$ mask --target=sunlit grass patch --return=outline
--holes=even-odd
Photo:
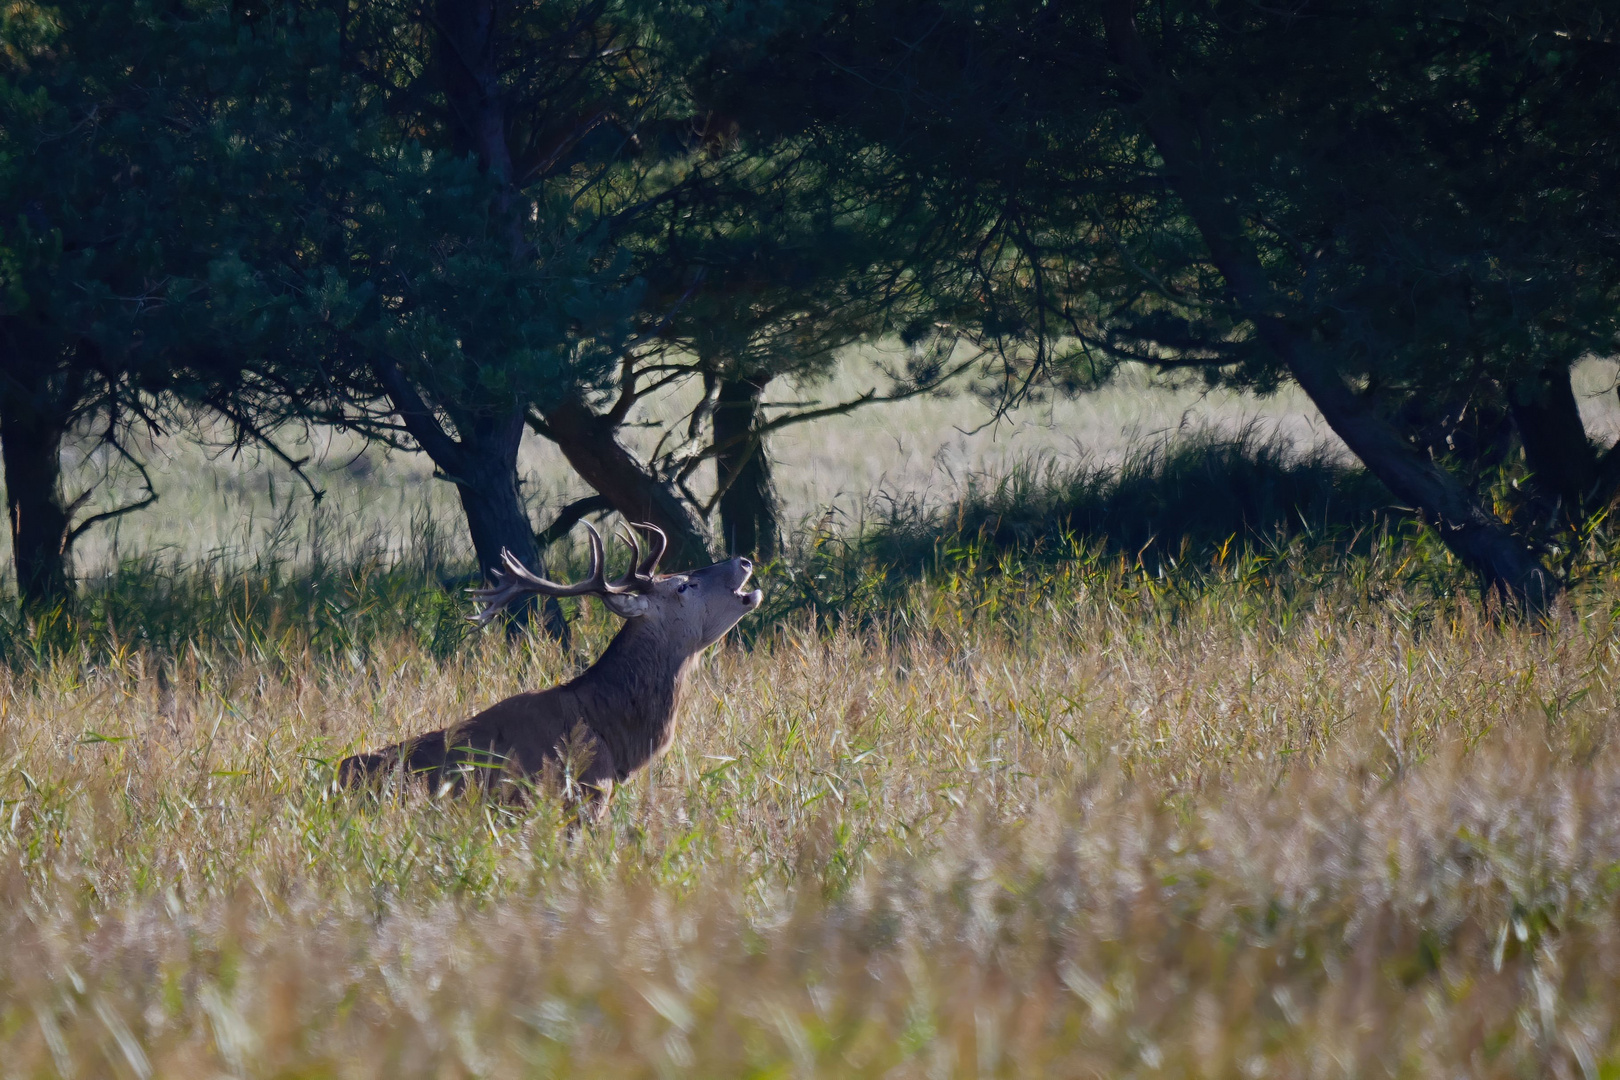
[[[373,622],[346,640],[286,613],[288,633],[190,638],[178,651],[70,640],[0,674],[0,934],[0,1062],[12,1075],[849,1075],[1573,1073],[1614,1061],[1620,883],[1620,762],[1613,744],[1615,587],[1599,580],[1545,627],[1499,622],[1421,549],[1395,535],[1350,558],[1300,542],[1148,567],[1085,544],[1064,552],[964,551],[919,580],[828,548],[814,605],[783,576],[775,610],[751,638],[721,646],[694,678],[671,754],[617,793],[608,823],[580,829],[554,801],[502,804],[398,788],[375,798],[335,791],[329,780],[337,757],[451,721],[508,694],[565,677],[612,633],[611,619],[587,607],[569,648],[487,632],[446,648],[408,624]]]

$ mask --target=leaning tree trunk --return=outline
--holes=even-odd
[[[390,360],[378,358],[373,368],[407,431],[437,467],[438,473],[456,484],[483,579],[489,583],[502,568],[502,552],[507,549],[527,567],[544,576],[545,570],[534,532],[518,491],[517,456],[524,428],[524,413],[520,406],[510,406],[503,412],[456,410],[450,417],[460,438],[451,438],[410,380]],[[543,627],[553,637],[567,639],[566,623],[557,600],[548,597],[543,606]],[[508,631],[514,633],[528,622],[534,607],[532,599],[508,607]]]
[[[712,558],[702,525],[679,495],[655,476],[617,439],[617,432],[610,420],[595,413],[584,401],[572,397],[542,412],[541,434],[555,442],[575,472],[603,497],[628,521],[650,523],[662,529],[669,539],[669,565],[688,566],[704,565]]]
[[[3,462],[15,568],[20,599],[25,610],[40,610],[60,605],[69,597],[71,577],[67,544],[71,516],[63,501],[60,455],[68,424],[45,393],[31,393],[13,383],[0,390],[0,456]]]
[[[1109,0],[1101,10],[1111,51],[1137,84],[1136,110],[1165,167],[1165,179],[1184,204],[1235,304],[1254,324],[1262,341],[1278,356],[1336,434],[1399,500],[1422,509],[1432,519],[1443,542],[1478,575],[1488,592],[1498,592],[1534,613],[1546,608],[1560,588],[1532,552],[1453,475],[1417,451],[1371,403],[1351,389],[1329,355],[1283,314],[1260,257],[1248,239],[1224,173],[1176,85],[1158,70],[1136,28],[1132,0]]]
[[[719,385],[713,416],[713,434],[720,490],[719,509],[722,541],[728,553],[750,555],[763,562],[778,554],[780,530],[779,513],[769,459],[762,437],[756,433],[761,413],[760,402],[769,377],[727,379]]]
[[[1588,500],[1594,496],[1599,476],[1599,458],[1586,433],[1573,390],[1570,368],[1565,364],[1545,368],[1524,401],[1512,394],[1509,408],[1532,474],[1531,486],[1550,501],[1559,501],[1566,524],[1577,525],[1585,516]]]
[[[501,555],[507,550],[525,566],[545,575],[545,570],[533,527],[519,495],[516,466],[516,438],[509,449],[504,438],[494,438],[487,441],[462,439],[458,461],[460,471],[453,476],[484,581],[493,581],[495,573],[505,566]],[[558,600],[547,597],[542,608],[542,626],[549,635],[561,639],[566,637],[566,624]],[[536,599],[531,597],[508,606],[511,628],[521,627],[532,615]],[[517,420],[516,433],[521,436],[521,419]]]

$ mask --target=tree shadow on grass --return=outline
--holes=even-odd
[[[745,638],[768,633],[770,626],[810,614],[818,624],[889,622],[919,583],[1014,578],[1033,589],[1063,566],[1108,564],[1116,575],[1171,576],[1196,592],[1211,567],[1231,559],[1269,564],[1268,581],[1287,565],[1286,578],[1317,581],[1342,572],[1360,557],[1422,541],[1423,527],[1414,515],[1393,506],[1393,498],[1376,479],[1324,449],[1301,453],[1281,437],[1261,437],[1253,427],[1237,433],[1202,432],[1138,447],[1117,467],[1034,458],[999,474],[970,478],[959,497],[944,504],[919,495],[885,499],[864,527],[841,536],[826,526],[806,531],[790,556],[765,570],[767,601],[755,626],[741,628]],[[1442,594],[1455,589],[1452,571],[1423,558],[1414,564],[1434,578],[1431,591]]]
[[[767,604],[736,631],[745,640],[754,640],[809,612],[818,624],[890,621],[919,583],[965,577],[1030,576],[1033,567],[1102,559],[1146,575],[1207,566],[1233,552],[1290,550],[1289,564],[1309,563],[1325,573],[1416,523],[1392,509],[1389,493],[1367,474],[1322,451],[1298,453],[1282,439],[1259,437],[1252,428],[1234,435],[1206,432],[1140,447],[1116,467],[1033,459],[998,475],[976,477],[948,504],[917,495],[886,500],[865,526],[839,531],[826,524],[804,530],[786,557],[761,570]],[[314,563],[274,549],[241,564],[225,557],[184,564],[154,555],[124,560],[115,571],[86,581],[72,608],[22,619],[11,604],[0,605],[0,664],[36,668],[62,653],[105,657],[132,650],[175,656],[193,647],[221,655],[284,656],[293,666],[319,656],[362,657],[375,642],[412,639],[434,656],[449,656],[466,640],[468,605],[453,571],[467,566],[426,541],[402,556],[358,549]],[[578,572],[568,551],[558,551],[559,573]]]
[[[1285,545],[1301,535],[1350,555],[1380,523],[1408,521],[1382,483],[1323,448],[1301,453],[1280,437],[1261,438],[1252,427],[1237,434],[1206,432],[1135,448],[1118,467],[1063,463],[1052,459],[1027,461],[998,476],[972,478],[961,497],[945,506],[928,507],[916,500],[894,502],[864,540],[870,559],[896,572],[918,575],[937,565],[942,554],[972,543],[981,554],[1014,551],[1024,555],[1063,554],[1079,546],[1132,557],[1152,569],[1168,561],[1201,560],[1229,547]]]

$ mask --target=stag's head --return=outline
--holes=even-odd
[[[515,599],[532,594],[556,597],[595,595],[615,614],[659,631],[669,647],[690,655],[716,642],[746,614],[758,607],[763,597],[759,589],[746,589],[754,565],[748,559],[737,557],[684,573],[660,574],[656,568],[667,546],[667,536],[655,526],[641,522],[623,532],[633,556],[626,574],[610,582],[605,576],[605,549],[599,533],[587,522],[592,570],[583,581],[565,586],[529,572],[510,552],[502,551],[504,569],[489,588],[471,590],[484,606],[472,619],[482,626]],[[645,530],[651,542],[650,549],[643,549],[637,530]]]

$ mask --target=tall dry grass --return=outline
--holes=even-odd
[[[1620,583],[1597,582],[1546,627],[1495,623],[1413,544],[1388,541],[1349,561],[1294,547],[1154,570],[1083,549],[1037,563],[960,561],[925,583],[889,583],[863,616],[830,621],[803,610],[713,654],[692,686],[672,753],[616,795],[609,824],[571,830],[559,805],[509,806],[405,790],[376,802],[330,789],[334,756],[449,721],[501,696],[565,676],[613,630],[600,610],[587,613],[571,651],[487,635],[449,650],[405,631],[338,642],[246,632],[164,654],[136,645],[45,653],[0,673],[0,1076],[1611,1076],[1620,1061],[1620,757],[1613,731]]]

